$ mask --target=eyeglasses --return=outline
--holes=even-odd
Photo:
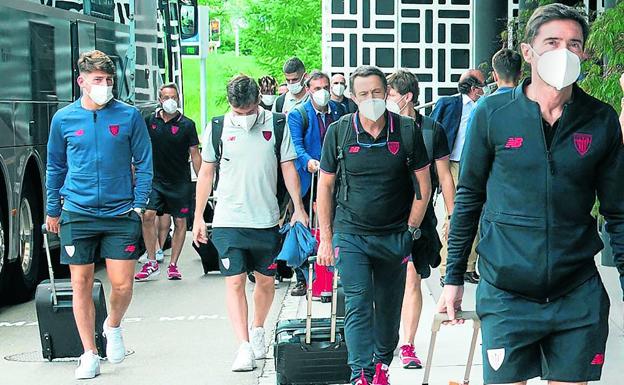
[[[391,131],[394,131],[394,122],[390,117],[390,129],[386,129],[386,138],[384,142],[363,143],[359,141],[359,137],[360,131],[358,125],[358,121],[357,117],[358,113],[355,113],[353,119],[356,132],[356,142],[360,147],[365,148],[382,147],[387,146],[389,139],[389,135]]]

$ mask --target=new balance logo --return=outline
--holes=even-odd
[[[505,145],[505,148],[510,149],[514,149],[522,147],[523,143],[523,138],[521,137],[509,137]]]

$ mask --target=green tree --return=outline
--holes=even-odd
[[[244,52],[250,54],[274,76],[282,77],[282,65],[289,57],[296,56],[303,61],[308,70],[321,68],[321,45],[322,41],[321,30],[322,23],[321,6],[321,1],[317,0],[248,0],[248,9],[244,17],[248,26],[241,33],[241,45]]]
[[[583,68],[587,75],[580,86],[593,96],[611,105],[620,112],[621,89],[619,83],[619,78],[624,70],[624,1],[620,1],[615,8],[607,10],[592,23],[590,35],[586,44],[586,50],[589,55],[590,59],[585,62]]]

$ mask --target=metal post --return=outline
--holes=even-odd
[[[208,98],[207,91],[207,76],[206,72],[207,68],[206,64],[209,48],[209,33],[210,29],[209,8],[206,6],[198,6],[199,16],[198,20],[199,28],[199,34],[200,44],[199,46],[200,52],[200,116],[202,134],[208,122],[207,103]]]
[[[240,30],[239,26],[238,21],[237,19],[234,23],[235,44],[235,55],[236,57],[240,56],[240,34],[239,32]]]

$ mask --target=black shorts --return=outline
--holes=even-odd
[[[192,197],[192,184],[187,182],[169,184],[171,183],[154,182],[146,209],[156,211],[158,215],[169,214],[176,218],[187,218],[190,212],[190,205]]]
[[[279,254],[281,246],[281,239],[278,226],[267,229],[233,228],[214,228],[211,237],[220,257],[220,270],[223,275],[228,276],[234,276],[251,271],[255,271],[267,276],[274,276],[276,271],[276,266],[274,262],[275,257]]]
[[[140,255],[139,243],[142,230],[142,224],[140,216],[133,210],[127,213],[113,217],[100,217],[71,212],[63,210],[60,217],[60,230],[61,250],[60,259],[62,264],[71,265],[78,265],[93,264],[97,257],[120,260],[137,260]]]
[[[597,274],[567,294],[548,303],[533,302],[497,288],[481,279],[477,290],[476,309],[481,321],[484,382],[488,384],[493,383],[514,383],[540,376],[544,380],[571,382],[599,381],[605,357],[605,350],[608,332],[609,299],[599,275]]]

